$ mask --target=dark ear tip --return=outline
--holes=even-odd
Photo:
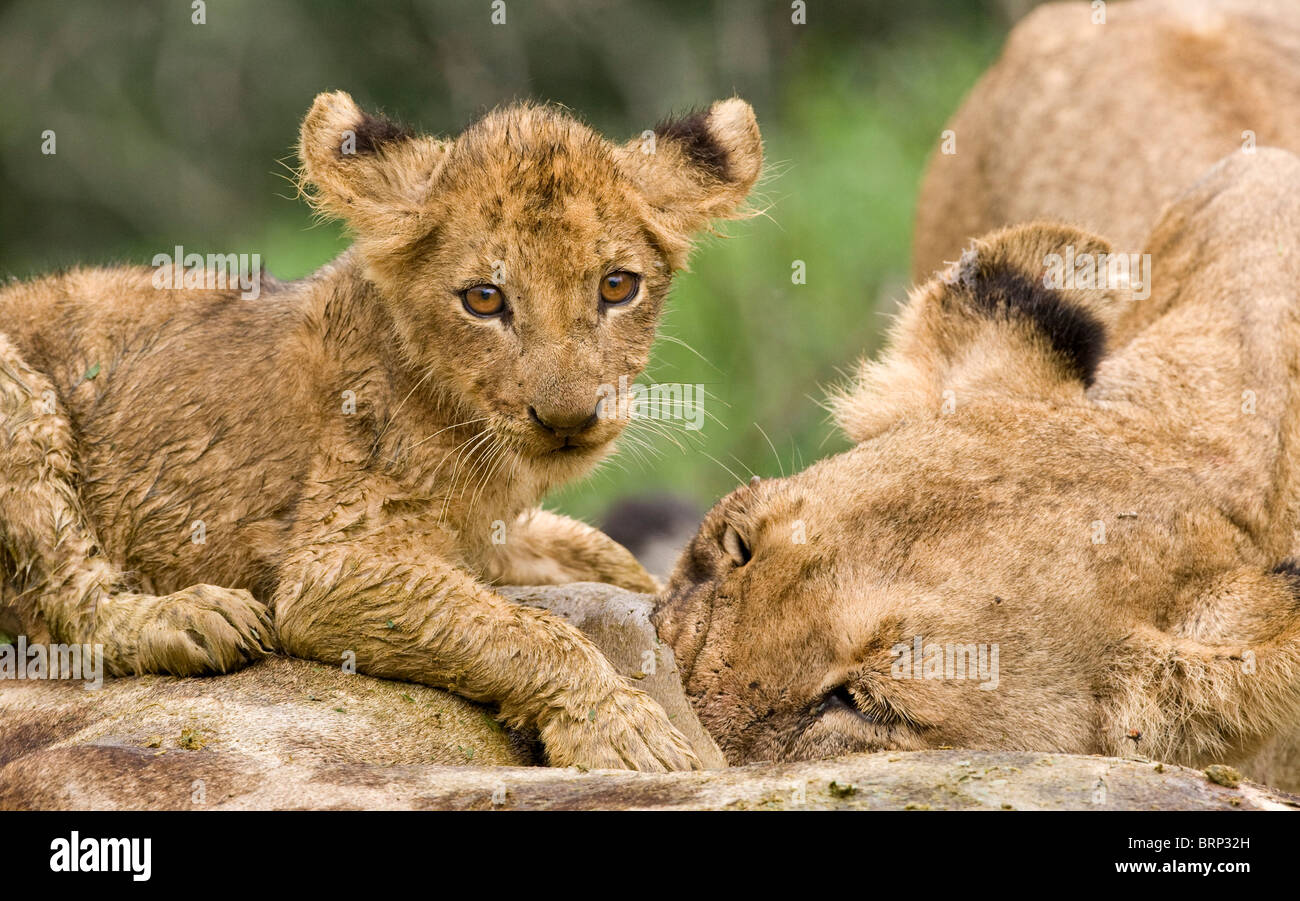
[[[353,128],[355,136],[355,154],[366,154],[375,153],[387,145],[414,137],[413,132],[401,124],[381,115],[375,115],[362,111],[360,119]],[[340,147],[340,156],[346,155]]]
[[[1298,595],[1300,595],[1300,561],[1293,557],[1290,557],[1276,564],[1271,570],[1272,574],[1284,577],[1290,580],[1294,583]]]
[[[661,122],[654,130],[657,139],[677,142],[691,162],[719,180],[729,180],[729,155],[727,150],[719,141],[710,127],[710,110],[696,110],[690,112],[683,117]]]
[[[975,314],[994,320],[1015,318],[1030,322],[1047,341],[1073,377],[1079,379],[1086,388],[1093,383],[1106,347],[1106,330],[1101,320],[1082,304],[1056,290],[1046,287],[1041,279],[1032,277],[1003,259],[983,260],[977,251],[969,251],[943,280],[966,300]]]
[[[1272,568],[1271,573],[1286,580],[1291,593],[1292,604],[1296,611],[1300,613],[1300,561],[1292,557],[1282,561]]]

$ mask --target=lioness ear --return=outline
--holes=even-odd
[[[863,362],[853,384],[830,400],[838,420],[851,439],[863,442],[913,411],[941,409],[945,403],[960,403],[964,394],[999,392],[1025,396],[1081,399],[1104,354],[1107,329],[1115,322],[1133,291],[1104,271],[1112,251],[1105,239],[1067,226],[1039,223],[997,231],[977,241],[949,269],[913,291],[890,332],[888,347],[878,361]]]
[[[364,113],[345,91],[318,94],[301,127],[299,150],[302,166],[300,183],[315,208],[326,214],[346,221],[359,238],[399,242],[418,238],[428,227],[424,206],[437,172],[451,142],[416,135],[385,118]]]
[[[684,267],[693,235],[714,219],[737,218],[742,204],[761,172],[763,151],[761,136],[752,107],[742,99],[733,98],[712,103],[712,107],[663,124],[617,149],[619,165],[639,189],[648,207],[648,224],[668,256],[673,269]]]
[[[1281,729],[1293,728],[1300,710],[1300,569],[1285,563],[1271,572],[1247,569],[1227,573],[1184,604],[1176,604],[1169,614],[1171,623],[1165,630],[1145,625],[1134,630],[1118,648],[1099,691],[1103,700],[1103,752],[1118,755],[1134,748],[1149,757],[1194,765],[1243,760]]]

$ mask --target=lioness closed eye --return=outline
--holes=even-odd
[[[944,274],[916,290],[901,313],[888,348],[835,403],[838,419],[857,446],[798,473],[739,488],[713,509],[683,556],[654,616],[661,636],[672,645],[699,717],[733,763],[832,756],[843,752],[954,747],[1143,755],[1184,763],[1241,762],[1259,776],[1257,751],[1272,750],[1276,762],[1300,725],[1300,381],[1300,253],[1300,158],[1263,147],[1225,159],[1166,211],[1145,245],[1155,265],[1150,296],[1142,300],[1131,287],[1049,286],[1043,277],[1055,254],[1109,254],[1107,242],[1071,227],[1030,224],[986,236]],[[1289,770],[1266,774],[1281,785],[1297,785],[1294,752]]]
[[[582,635],[551,614],[506,602],[487,585],[598,580],[647,591],[656,585],[626,551],[592,528],[534,508],[546,490],[589,469],[608,451],[624,423],[595,413],[599,388],[642,371],[673,271],[684,265],[693,232],[737,212],[761,168],[761,139],[750,107],[730,99],[618,146],[553,107],[520,105],[492,112],[452,141],[417,135],[361,111],[344,92],[318,96],[301,129],[302,182],[319,211],[345,219],[355,235],[354,247],[313,276],[290,285],[263,281],[257,301],[230,290],[159,288],[148,268],[77,270],[0,290],[0,600],[29,636],[103,644],[110,672],[196,674],[229,671],[269,651],[274,627],[285,651],[380,676],[424,682],[498,705],[504,722],[537,727],[553,764],[654,769],[691,767],[696,759],[657,703],[629,685]]]

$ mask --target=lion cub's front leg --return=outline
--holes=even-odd
[[[489,590],[464,571],[436,556],[436,537],[395,531],[366,539],[302,545],[286,562],[273,605],[282,646],[289,653],[333,663],[353,659],[359,672],[439,686],[474,700],[498,705],[503,720],[514,726],[537,727],[552,764],[659,771],[695,768],[701,766],[687,742],[657,702],[628,683],[582,633],[549,612],[512,603]]]
[[[4,335],[0,334],[0,509],[0,606],[15,605],[26,634],[45,640],[103,645],[106,670],[115,675],[150,673],[193,675],[231,671],[273,650],[273,630],[265,608],[246,591],[199,584],[159,597],[128,590],[128,578],[104,553],[83,508],[79,488],[72,423],[49,378],[28,364]]]
[[[564,516],[540,509],[524,512],[506,531],[502,541],[491,548],[484,567],[487,577],[496,584],[527,585],[561,584],[580,581],[602,582],[636,592],[657,593],[662,588],[628,550],[595,528]]]

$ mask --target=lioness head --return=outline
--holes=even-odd
[[[1295,298],[1295,275],[1249,216],[1223,213],[1223,197],[1204,187],[1170,218],[1154,276],[1172,292],[1138,305],[1126,288],[1047,287],[1043,270],[1052,254],[1101,255],[1108,245],[1092,235],[1052,225],[1018,227],[981,240],[948,273],[913,292],[882,360],[869,364],[834,406],[857,447],[788,478],[758,479],[718,502],[681,558],[654,617],[662,638],[671,644],[700,717],[732,762],[823,757],[854,751],[956,747],[1132,754],[1189,762],[1240,757],[1295,717],[1300,698],[1300,606],[1295,565],[1286,562],[1295,534],[1275,481],[1291,466],[1277,448],[1290,426],[1288,374],[1300,336],[1280,298]],[[1279,234],[1294,235],[1300,215],[1269,212]],[[1232,224],[1234,238],[1187,218]],[[1244,395],[1259,405],[1244,416]]]
[[[421,136],[364,112],[342,92],[319,95],[301,128],[302,178],[319,210],[346,220],[394,327],[404,360],[455,397],[468,417],[477,417],[524,455],[562,465],[596,457],[625,424],[616,416],[597,415],[602,387],[633,379],[644,367],[671,277],[686,261],[692,236],[712,219],[734,217],[761,170],[761,138],[752,110],[743,100],[729,99],[618,146],[553,106],[517,105],[490,112],[452,140]]]

